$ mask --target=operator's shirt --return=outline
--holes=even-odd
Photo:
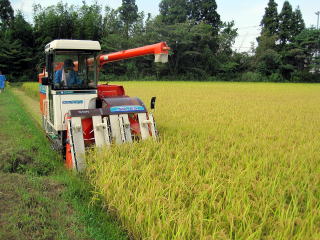
[[[54,79],[54,83],[56,84],[56,83],[60,84],[61,83],[64,85],[62,86],[67,86],[69,87],[74,85],[78,85],[82,83],[82,82],[77,76],[76,72],[72,70],[71,70],[67,73],[64,72],[63,69],[61,70],[56,71]]]

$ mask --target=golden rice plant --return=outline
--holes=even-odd
[[[38,98],[39,96],[39,83],[35,82],[25,82],[23,83],[22,84],[21,89],[28,95],[31,97]]]
[[[124,82],[128,95],[141,97],[146,104],[152,96],[157,96],[157,105],[155,115],[160,135],[159,142],[148,141],[116,146],[92,152],[89,156],[87,174],[97,193],[104,201],[109,211],[117,215],[124,226],[138,239],[320,239],[320,107],[320,85],[312,84],[233,83],[153,82]],[[38,96],[38,83],[24,83],[23,88],[30,96]]]
[[[155,115],[160,134],[160,140],[156,142],[151,141],[115,146],[92,152],[88,160],[88,177],[96,189],[97,194],[103,198],[109,210],[117,215],[124,226],[138,239],[320,239],[320,116],[320,86],[311,84],[232,83],[141,82],[126,82],[124,85],[128,95],[141,97],[146,104],[153,95],[158,97]]]

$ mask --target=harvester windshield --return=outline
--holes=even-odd
[[[96,53],[85,51],[57,51],[54,56],[53,63],[53,71],[54,69],[53,78],[53,89],[57,90],[62,89],[95,89],[97,86],[97,68]]]

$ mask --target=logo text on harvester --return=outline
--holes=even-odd
[[[73,100],[71,101],[62,101],[62,104],[83,104],[83,100]]]
[[[132,111],[130,112],[140,111],[144,111],[145,109],[144,107],[137,105],[128,105],[124,106],[115,106],[110,108],[110,111],[114,113],[121,112],[125,112]]]

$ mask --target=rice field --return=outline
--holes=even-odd
[[[89,156],[87,174],[89,180],[95,187],[96,196],[103,199],[108,210],[117,216],[125,228],[137,239],[320,239],[320,85],[312,84],[235,83],[155,82],[123,82],[128,96],[138,96],[147,104],[152,96],[157,96],[155,116],[161,139],[157,142],[150,141],[118,146],[93,152]]]

